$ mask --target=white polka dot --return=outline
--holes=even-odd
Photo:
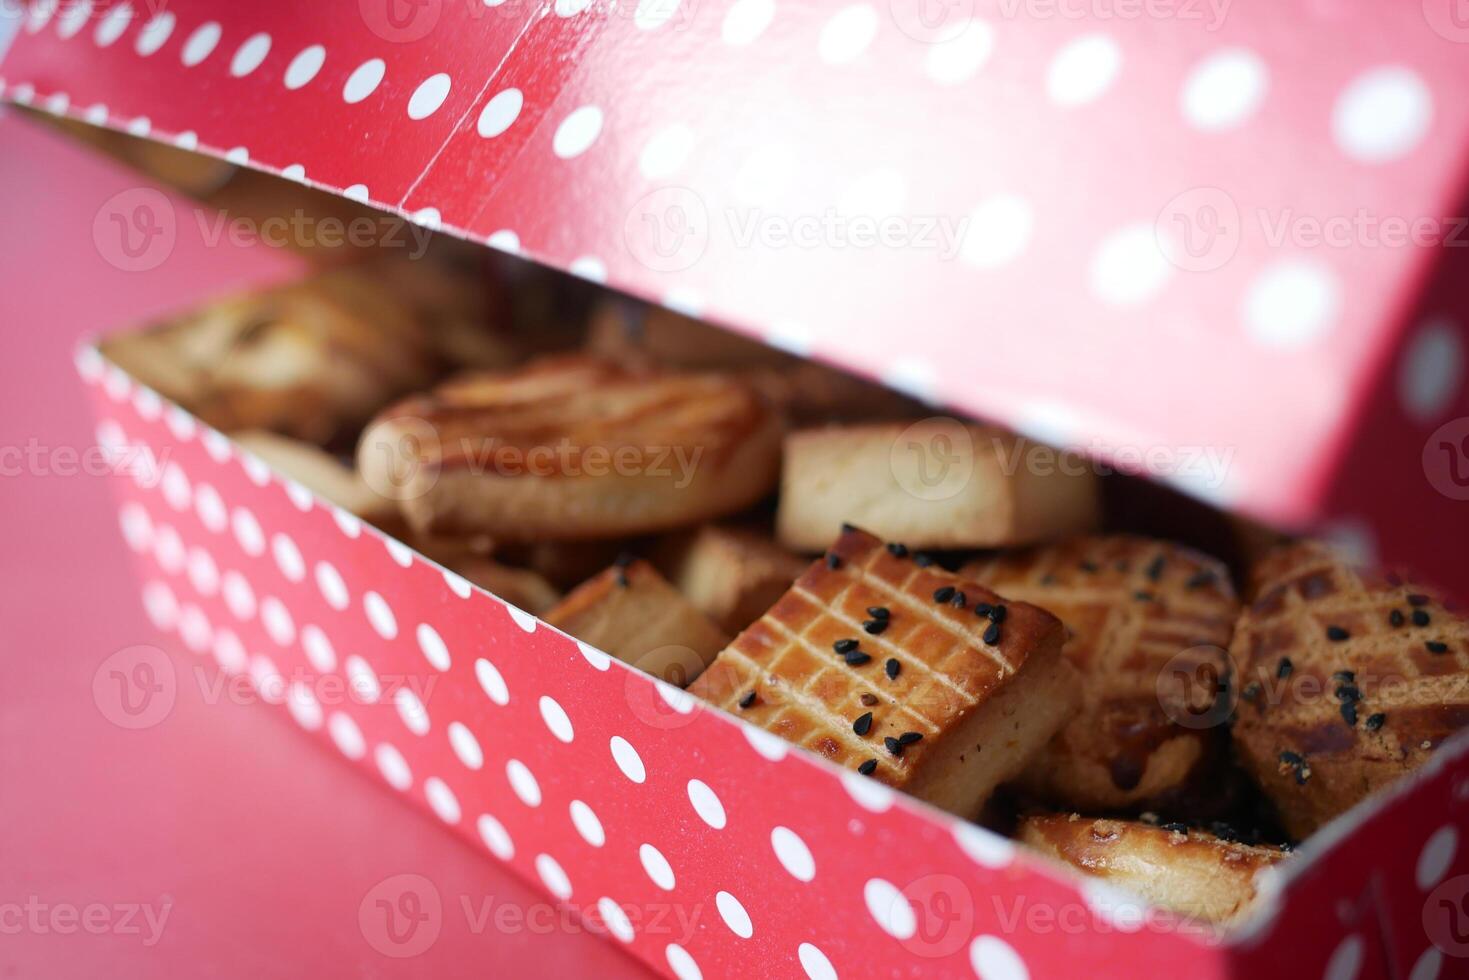
[[[886,217],[900,213],[903,209],[907,191],[906,180],[899,171],[889,168],[881,168],[861,175],[853,179],[843,190],[837,205],[837,211],[844,216],[859,216]]]
[[[207,453],[213,461],[219,464],[224,464],[231,458],[233,451],[229,438],[217,430],[207,428],[202,437],[202,441]]]
[[[260,603],[260,616],[267,633],[273,641],[282,646],[289,646],[294,642],[296,634],[294,622],[289,612],[281,600],[273,596],[268,596]]]
[[[814,348],[814,336],[810,328],[803,324],[790,321],[780,321],[772,324],[770,328],[765,334],[765,343],[802,358],[809,357]]]
[[[1419,956],[1410,973],[1408,980],[1435,980],[1439,977],[1442,966],[1442,953],[1435,947],[1431,945]]]
[[[798,959],[809,980],[838,980],[838,974],[825,954],[817,947],[810,943],[802,942],[798,948]]]
[[[237,674],[245,670],[248,663],[248,654],[243,644],[234,632],[226,628],[215,629],[214,637],[213,656],[222,669],[231,674]]]
[[[528,767],[517,759],[511,758],[506,765],[506,776],[516,796],[528,807],[538,807],[542,800],[542,794],[538,782]]]
[[[857,4],[845,8],[830,18],[822,28],[818,41],[818,55],[823,62],[830,65],[839,65],[852,62],[865,52],[876,36],[880,21],[876,9],[869,4]]]
[[[1333,135],[1339,148],[1349,156],[1364,163],[1374,164],[1392,161],[1409,153],[1420,143],[1429,130],[1433,115],[1433,99],[1430,91],[1417,73],[1405,67],[1385,66],[1372,69],[1356,77],[1339,97],[1334,108],[1332,122]]]
[[[451,591],[462,599],[468,599],[474,590],[469,581],[456,573],[446,569],[443,573],[443,578]]]
[[[61,116],[66,114],[70,106],[70,95],[64,92],[55,92],[45,100],[43,107],[46,111],[54,115]]]
[[[593,0],[555,0],[553,7],[555,13],[558,17],[567,18],[575,16],[588,8]]]
[[[113,4],[100,20],[94,34],[94,41],[101,48],[109,47],[119,39],[129,26],[135,13],[127,2]]]
[[[1140,930],[1148,919],[1148,906],[1133,894],[1110,885],[1101,880],[1087,879],[1081,885],[1082,897],[1093,914],[1120,932],[1131,933]]]
[[[323,631],[314,624],[308,624],[301,628],[301,641],[308,660],[318,673],[327,673],[335,668],[337,660],[334,648]]]
[[[786,756],[789,748],[789,743],[767,731],[748,725],[741,730],[746,739],[754,750],[765,759],[772,762],[778,762]]]
[[[1254,279],[1245,295],[1243,311],[1244,324],[1250,336],[1258,343],[1271,348],[1292,349],[1306,346],[1327,333],[1334,324],[1341,302],[1336,276],[1328,266],[1313,259],[1286,259],[1269,266]]]
[[[326,51],[322,45],[317,44],[305,48],[295,56],[286,70],[283,81],[288,90],[298,90],[311,82],[316,76],[325,63]]]
[[[393,699],[400,718],[406,727],[416,735],[422,736],[429,731],[431,723],[427,710],[421,699],[408,686],[398,686],[394,693]]]
[[[17,103],[23,105],[29,105],[34,99],[36,93],[33,85],[26,83],[22,83],[13,87],[11,98]]]
[[[315,568],[315,581],[326,603],[338,611],[345,610],[349,604],[350,600],[346,585],[338,571],[329,562],[319,561]]]
[[[973,77],[988,60],[994,48],[994,29],[983,21],[973,20],[956,36],[930,45],[925,60],[925,72],[932,81],[942,85],[958,85]]]
[[[222,591],[226,606],[235,617],[243,621],[253,617],[256,609],[256,599],[254,593],[247,580],[236,571],[228,571],[222,578]]]
[[[250,160],[248,148],[240,145],[229,150],[225,155],[226,161],[237,166],[245,166]]]
[[[1029,980],[1029,971],[1019,954],[1004,940],[992,935],[983,935],[976,938],[970,946],[970,963],[979,980]]]
[[[609,669],[612,657],[595,648],[578,640],[578,647],[585,660],[597,670],[604,671]]]
[[[639,158],[639,166],[643,175],[650,179],[660,179],[670,177],[684,166],[695,145],[695,133],[691,127],[681,124],[675,124],[664,127],[654,134],[644,146]]]
[[[170,574],[177,574],[183,570],[186,562],[186,552],[181,538],[175,529],[167,525],[160,525],[155,532],[154,550],[155,558],[164,571]]]
[[[663,296],[661,301],[662,305],[669,309],[687,316],[696,318],[702,315],[704,303],[702,294],[696,289],[686,286],[675,286],[667,291]]]
[[[429,625],[425,623],[417,627],[416,634],[419,647],[428,663],[439,671],[447,671],[451,664],[450,654],[444,642],[437,632]]]
[[[594,143],[601,131],[604,119],[602,110],[598,106],[586,105],[573,110],[558,126],[553,138],[553,151],[558,158],[565,159],[575,158],[584,152]]]
[[[328,721],[328,730],[331,738],[341,752],[350,759],[359,760],[365,756],[366,750],[365,739],[359,727],[351,717],[341,712],[333,712]]]
[[[737,0],[727,11],[722,23],[721,35],[724,42],[733,46],[742,46],[750,44],[760,36],[771,22],[775,12],[775,0]]]
[[[98,103],[88,108],[84,114],[83,118],[88,123],[95,126],[101,126],[106,125],[110,117],[110,111],[105,104]]]
[[[228,525],[228,517],[226,508],[219,494],[211,485],[201,483],[195,489],[194,498],[195,510],[202,524],[212,533],[222,533]]]
[[[353,654],[344,662],[350,691],[359,700],[364,703],[375,703],[381,698],[381,685],[376,673],[362,657]]]
[[[254,72],[263,62],[268,55],[273,42],[269,34],[257,33],[244,42],[236,51],[230,66],[230,73],[236,77],[245,77]]]
[[[841,781],[848,794],[862,807],[873,812],[883,812],[893,805],[894,795],[891,789],[871,778],[851,770],[842,772]]]
[[[522,248],[518,235],[511,229],[501,229],[494,232],[486,239],[486,243],[491,247],[509,254],[518,254]]]
[[[158,630],[166,632],[172,630],[178,619],[178,606],[176,598],[166,584],[154,580],[145,585],[142,595],[145,612],[151,622]]]
[[[103,381],[104,390],[112,400],[120,402],[127,398],[131,390],[132,382],[126,373],[116,366],[112,366],[108,369]]]
[[[678,9],[680,0],[638,0],[634,15],[635,26],[641,30],[655,30],[672,18]]]
[[[314,497],[312,491],[297,481],[288,479],[283,482],[288,498],[300,512],[309,512],[314,504]]]
[[[395,638],[397,634],[397,626],[396,619],[391,609],[383,598],[376,591],[369,591],[364,595],[363,602],[364,610],[370,623],[375,631],[384,639],[390,640]]]
[[[57,23],[57,35],[64,39],[70,39],[76,36],[91,16],[93,11],[92,0],[71,0],[65,6]]]
[[[925,361],[908,357],[899,357],[880,375],[884,384],[923,402],[932,403],[936,402],[937,380],[936,371],[932,365]]]
[[[472,732],[462,722],[454,721],[447,728],[448,738],[455,753],[463,765],[472,770],[482,769],[484,758],[482,748]]]
[[[676,943],[670,943],[665,950],[665,959],[677,980],[702,980],[702,973],[697,963],[683,947]]]
[[[181,52],[182,63],[187,67],[193,67],[199,65],[213,53],[222,36],[222,27],[216,22],[207,22],[195,30],[185,43]]]
[[[129,501],[120,508],[119,518],[124,538],[132,550],[141,552],[148,548],[152,535],[152,524],[146,510],[135,501]]]
[[[189,551],[187,566],[188,577],[196,592],[204,596],[212,596],[217,592],[219,585],[219,574],[217,566],[209,553],[201,548],[196,547]]]
[[[1152,297],[1166,284],[1173,268],[1159,244],[1153,224],[1138,223],[1124,227],[1104,239],[1092,258],[1089,275],[1091,292],[1104,303],[1116,307],[1131,307],[1145,302]]]
[[[257,654],[251,660],[248,670],[249,679],[262,700],[271,704],[281,704],[286,698],[287,692],[284,679],[271,659],[263,655]]]
[[[167,414],[166,423],[171,433],[181,441],[186,441],[192,438],[197,430],[197,424],[195,420],[187,411],[180,407],[171,407]]]
[[[694,779],[687,784],[688,797],[695,811],[704,822],[716,830],[723,829],[726,825],[727,815],[721,800],[707,784],[700,780]]]
[[[542,695],[538,703],[541,716],[547,727],[558,740],[568,744],[572,742],[574,737],[573,725],[567,714],[558,702],[548,696]]]
[[[534,633],[538,626],[538,622],[535,616],[507,603],[505,607],[513,622],[523,631],[527,633]]]
[[[631,942],[634,937],[634,929],[627,915],[619,905],[609,897],[604,897],[598,900],[597,907],[602,920],[611,934],[623,942]]]
[[[382,775],[389,784],[400,791],[406,791],[412,784],[411,770],[401,753],[389,743],[382,743],[375,749],[375,760]]]
[[[488,814],[482,814],[477,821],[477,827],[481,837],[489,850],[497,857],[502,860],[510,860],[514,854],[514,847],[512,839],[501,822]]]
[[[983,201],[970,213],[960,248],[961,259],[979,269],[993,269],[1006,265],[1023,253],[1031,241],[1034,220],[1032,208],[1026,199],[1018,195],[1002,194]]]
[[[726,891],[719,891],[716,895],[716,906],[719,913],[728,928],[742,939],[749,939],[753,934],[753,924],[747,911],[735,896]]]
[[[313,731],[321,727],[323,720],[323,709],[311,689],[301,682],[295,682],[289,689],[286,696],[286,705],[293,718],[304,728]]]
[[[437,73],[424,80],[413,93],[408,104],[408,116],[414,120],[422,120],[434,114],[443,105],[451,90],[452,78],[447,73]]]
[[[537,873],[549,891],[558,899],[565,900],[569,898],[572,892],[572,886],[568,877],[563,869],[557,861],[549,855],[543,853],[536,856],[534,863]]]
[[[1092,102],[1101,97],[1114,82],[1121,68],[1122,56],[1119,46],[1109,36],[1094,34],[1079,38],[1069,43],[1057,53],[1049,66],[1047,76],[1047,91],[1052,101],[1062,106],[1078,106]]]
[[[814,858],[806,844],[795,832],[784,826],[776,826],[771,833],[771,845],[777,858],[786,871],[799,881],[808,882],[814,878],[815,870]]]
[[[433,229],[439,229],[442,224],[442,216],[439,210],[433,207],[424,207],[412,213],[410,219],[417,224]]]
[[[445,823],[457,824],[461,816],[461,806],[449,786],[437,777],[430,777],[425,781],[424,788],[426,797],[432,809]]]
[[[509,700],[509,692],[503,677],[495,666],[486,659],[481,658],[476,661],[475,668],[476,677],[483,691],[492,702],[502,706],[506,705]]]
[[[1353,934],[1344,938],[1336,948],[1329,960],[1324,975],[1324,980],[1354,980],[1360,973],[1363,960],[1364,944],[1360,936]]]
[[[1429,891],[1440,882],[1447,872],[1457,851],[1458,835],[1454,825],[1446,824],[1433,833],[1427,840],[1418,858],[1415,873],[1415,880],[1420,890]]]
[[[100,353],[95,347],[87,346],[77,347],[74,357],[75,364],[81,377],[88,382],[95,382],[101,377],[105,367],[105,362]],[[0,81],[1,86],[4,81]]]
[[[742,204],[763,205],[770,203],[785,190],[791,175],[798,165],[795,157],[786,147],[778,145],[767,145],[757,149],[748,156],[735,176],[733,191]]]
[[[523,106],[524,99],[521,91],[516,88],[510,88],[499,92],[486,104],[478,119],[477,130],[481,137],[492,138],[505,132],[516,120]]]
[[[605,263],[595,256],[587,255],[575,258],[567,269],[571,274],[588,281],[599,284],[607,282],[607,269]]]
[[[1464,376],[1465,353],[1461,330],[1455,321],[1445,317],[1432,319],[1417,328],[1400,361],[1398,376],[1399,396],[1405,410],[1415,421],[1426,423],[1437,419],[1454,403]]]
[[[375,58],[362,63],[352,72],[344,86],[342,97],[347,104],[357,104],[371,96],[385,78],[386,66],[384,60]]]
[[[646,777],[646,771],[641,758],[635,748],[621,736],[613,736],[610,742],[611,753],[618,767],[626,777],[635,783],[643,783]]]
[[[974,861],[984,867],[991,868],[1004,868],[1014,861],[1015,846],[1011,841],[995,833],[968,823],[958,823],[954,829],[954,836],[961,849]]]
[[[263,487],[269,484],[271,476],[270,467],[260,458],[251,454],[244,454],[240,459],[248,479],[257,486]]]
[[[655,885],[665,891],[672,891],[676,883],[676,879],[670,864],[661,852],[651,844],[645,843],[639,847],[639,858],[643,868]]]
[[[1180,95],[1181,109],[1186,120],[1196,128],[1210,132],[1223,130],[1240,125],[1255,113],[1263,99],[1268,85],[1268,73],[1264,62],[1251,50],[1240,48],[1229,48],[1212,54],[1193,69],[1186,80]]]
[[[347,187],[343,192],[343,196],[349,199],[357,201],[360,203],[367,203],[370,199],[370,192],[367,186],[361,183],[356,183]]]
[[[157,14],[145,24],[135,41],[135,50],[141,57],[148,57],[160,50],[170,37],[176,25],[176,18],[173,13],[165,11]]]
[[[213,639],[211,626],[202,611],[196,606],[188,605],[181,608],[178,626],[181,637],[186,647],[193,652],[201,654],[207,652],[212,645]]]
[[[604,829],[599,819],[589,806],[581,800],[573,800],[569,807],[570,817],[574,826],[582,838],[593,847],[602,847],[605,843],[606,838]]]
[[[280,176],[288,180],[299,182],[304,182],[306,178],[306,171],[303,165],[298,163],[289,165],[283,168],[280,172]]]
[[[866,882],[863,891],[864,900],[869,913],[883,930],[898,939],[905,940],[912,937],[916,930],[916,916],[910,903],[897,887],[884,879],[874,878]]]
[[[234,509],[231,522],[235,538],[241,548],[247,555],[256,556],[263,554],[266,546],[264,534],[257,520],[249,510],[242,507]]]
[[[346,537],[355,539],[361,535],[362,521],[351,513],[341,508],[334,508],[332,510],[332,516],[335,524]]]
[[[295,543],[284,533],[277,533],[272,537],[271,546],[273,556],[280,571],[290,582],[301,582],[305,576],[305,563]]]

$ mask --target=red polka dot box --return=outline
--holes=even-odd
[[[4,97],[281,173],[719,322],[1164,479],[1202,497],[1283,525],[1318,524],[1464,591],[1469,489],[1469,393],[1464,384],[1464,223],[1469,22],[1454,2],[1102,0],[815,4],[786,0],[546,0],[376,0],[238,4],[214,0],[38,0],[0,29]],[[999,837],[819,761],[569,638],[325,503],[85,349],[78,366],[97,396],[100,444],[162,462],[122,482],[121,529],[145,567],[147,612],[182,644],[486,854],[510,864],[615,942],[670,976],[1243,977],[1428,978],[1465,975],[1469,946],[1469,766],[1463,741],[1446,744],[1426,770],[1312,838],[1282,872],[1266,875],[1259,912],[1223,936],[1147,907],[1097,881],[1062,874]]]

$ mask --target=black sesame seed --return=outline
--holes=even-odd
[[[888,679],[896,679],[900,672],[901,668],[900,662],[895,658],[890,658],[886,661],[885,668]]]
[[[998,646],[1001,635],[1000,624],[992,622],[985,631],[982,638],[983,642],[991,646]]]
[[[1406,597],[1409,604],[1415,607],[1426,605],[1430,602],[1430,597],[1422,594],[1411,594]]]
[[[981,602],[974,605],[974,612],[980,616],[990,616],[993,611],[993,605]]]
[[[1333,642],[1341,642],[1350,638],[1350,632],[1339,626],[1333,625],[1329,625],[1326,630],[1327,639]]]
[[[885,631],[889,624],[890,620],[886,619],[871,619],[863,622],[863,627],[864,631],[871,635],[878,635]]]
[[[616,585],[620,588],[627,588],[630,583],[625,569],[620,567],[616,569],[615,578]]]
[[[848,522],[843,522],[841,525],[842,532],[849,533],[857,530],[856,526]]]
[[[854,721],[853,726],[853,731],[859,736],[866,736],[872,727],[873,715],[870,711],[863,714]]]
[[[951,606],[958,609],[962,609],[966,607],[967,603],[967,596],[961,591],[957,591],[950,601]]]
[[[893,542],[886,545],[887,549],[892,556],[899,558],[903,558],[907,557],[909,553],[907,547],[900,543]]]
[[[1099,571],[1099,567],[1096,563],[1089,560],[1084,560],[1079,563],[1079,567],[1085,572],[1092,573]]]
[[[1212,584],[1215,580],[1215,572],[1204,570],[1196,573],[1187,580],[1186,584],[1186,588],[1191,590],[1203,587]]]
[[[1341,670],[1332,674],[1332,679],[1342,683],[1352,683],[1355,679],[1355,675],[1353,671],[1349,670]]]
[[[1338,700],[1349,702],[1356,702],[1361,700],[1362,696],[1360,690],[1355,685],[1349,684],[1345,684],[1336,688],[1335,695]]]
[[[829,569],[835,570],[841,567],[841,560],[839,556],[834,553],[829,552],[826,556],[826,564]]]
[[[880,606],[867,607],[868,614],[879,619],[888,619],[890,616],[890,609]]]
[[[837,654],[846,654],[858,648],[860,642],[856,639],[850,638],[837,639],[833,644],[833,648]]]
[[[863,775],[871,775],[876,769],[878,761],[874,758],[865,761],[858,766],[858,772]]]
[[[1304,761],[1302,756],[1292,751],[1286,750],[1279,753],[1278,758],[1281,763],[1290,766],[1300,766]]]
[[[891,755],[897,757],[902,755],[903,746],[897,738],[889,736],[884,738],[884,746]]]
[[[1429,614],[1425,611],[1421,609],[1415,609],[1411,615],[1411,620],[1415,626],[1422,627],[1429,625],[1431,620]]]
[[[1055,584],[1057,580],[1056,576],[1052,573],[1045,573],[1040,580],[1040,584],[1044,586],[1050,586]]]
[[[859,650],[847,653],[844,657],[845,663],[850,666],[861,666],[871,661],[872,657],[866,653]]]
[[[1007,614],[1007,607],[1000,604],[995,604],[987,613],[988,617],[994,624],[999,624],[1005,621]]]
[[[922,733],[911,731],[902,733],[898,738],[899,745],[906,746],[921,741],[923,737]]]
[[[1137,601],[1144,602],[1152,601],[1154,597],[1152,593],[1143,590],[1139,590],[1134,593],[1134,597]]]
[[[1369,731],[1376,731],[1382,728],[1386,720],[1386,714],[1381,712],[1370,715],[1365,722],[1365,728]]]
[[[756,699],[756,692],[752,690],[742,697],[739,702],[739,707],[743,709],[748,708],[753,705]]]
[[[949,601],[954,595],[956,590],[951,586],[944,586],[935,590],[932,595],[934,602],[941,604]]]
[[[1168,822],[1160,825],[1163,830],[1175,833],[1187,834],[1189,829],[1186,824],[1179,822]]]
[[[1295,770],[1295,780],[1298,785],[1303,785],[1311,778],[1312,770],[1308,764],[1303,764]]]
[[[1404,615],[1399,609],[1392,609],[1389,615],[1389,621],[1391,626],[1396,627],[1400,627],[1404,625],[1405,619]]]
[[[634,555],[628,552],[621,552],[616,558],[614,562],[615,567],[625,568],[631,565],[636,559]]]
[[[1438,641],[1427,641],[1425,645],[1429,652],[1436,655],[1448,653],[1448,644]]]
[[[1257,701],[1262,693],[1262,685],[1258,682],[1250,682],[1242,691],[1241,696],[1247,701],[1252,703]]]
[[[1276,673],[1277,679],[1282,679],[1289,678],[1293,671],[1293,666],[1292,661],[1288,658],[1281,658],[1278,664]]]
[[[1350,726],[1355,727],[1358,719],[1358,709],[1355,701],[1347,701],[1341,705],[1340,712],[1345,722]]]
[[[1152,581],[1156,582],[1160,580],[1167,559],[1161,555],[1153,560],[1147,567],[1146,572],[1147,577]]]
[[[927,568],[935,565],[935,559],[930,555],[926,553],[916,553],[913,557],[914,564],[921,568]]]

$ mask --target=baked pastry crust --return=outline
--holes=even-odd
[[[968,818],[976,815],[995,786],[1017,774],[1063,723],[1078,699],[1075,675],[1060,653],[1064,629],[1051,614],[1023,603],[1009,602],[969,580],[919,562],[900,545],[886,545],[869,533],[849,528],[826,556],[811,566],[780,601],[736,639],[691,687],[691,693],[833,761]]]
[[[747,529],[708,525],[689,535],[672,540],[661,548],[657,562],[667,573],[674,586],[699,608],[732,634],[738,633],[769,609],[791,586],[808,565],[807,561],[784,550],[766,538]]]
[[[682,687],[700,675],[730,638],[668,583],[648,562],[638,560],[615,565],[570,592],[561,602],[542,616],[548,623],[593,646],[667,682]]]
[[[388,408],[362,437],[357,461],[371,486],[393,486],[408,523],[422,532],[484,532],[501,541],[572,540],[627,537],[685,526],[747,508],[771,490],[777,478],[782,421],[749,386],[724,376],[641,373],[590,357],[543,358],[512,372],[468,374]]]
[[[274,470],[294,480],[328,501],[374,524],[396,516],[396,503],[373,492],[355,471],[326,451],[312,444],[263,430],[249,430],[235,434],[234,439],[241,447],[257,456]]]
[[[1113,811],[1144,808],[1171,810],[1221,773],[1227,754],[1229,661],[1226,653],[1240,608],[1224,564],[1177,544],[1134,536],[1083,536],[1050,546],[1005,554],[968,564],[962,573],[1008,596],[1043,607],[1060,618],[1069,630],[1064,652],[1083,679],[1081,708],[1018,780],[1029,793],[1055,805],[1089,811]]]
[[[780,543],[798,551],[817,551],[836,537],[843,522],[859,525],[884,538],[903,541],[911,548],[981,548],[1026,545],[1085,531],[1095,524],[1099,510],[1096,472],[1082,462],[998,428],[935,418],[913,423],[881,423],[797,431],[786,437],[777,530]]]
[[[1175,825],[1163,827],[1132,821],[1084,818],[1071,813],[1023,817],[1016,835],[1021,842],[1086,874],[1106,879],[1109,883],[1182,915],[1211,923],[1225,924],[1242,916],[1256,897],[1259,872],[1280,862],[1289,853],[1278,848],[1227,841],[1206,832]]]
[[[1465,677],[1469,670],[1469,622],[1450,612],[1431,593],[1391,576],[1350,567],[1320,543],[1302,542],[1273,552],[1257,567],[1258,596],[1240,617],[1231,651],[1240,668],[1242,686],[1233,731],[1237,755],[1275,805],[1288,832],[1302,838],[1388,783],[1421,766],[1440,743],[1469,724]]]
[[[534,615],[542,615],[560,601],[561,595],[553,585],[534,571],[507,566],[482,555],[463,553],[443,560],[443,564],[469,581],[515,606]]]

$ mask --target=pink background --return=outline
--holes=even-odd
[[[0,112],[0,263],[0,316],[5,324],[5,356],[0,359],[0,541],[0,636],[4,636],[0,735],[0,976],[434,976],[477,975],[642,977],[643,968],[598,937],[552,915],[540,894],[322,750],[302,753],[302,739],[283,716],[267,706],[209,702],[199,684],[181,682],[172,712],[154,727],[131,732],[109,722],[92,696],[93,675],[112,652],[141,643],[167,647],[142,614],[131,563],[120,537],[108,477],[52,475],[93,444],[93,421],[71,361],[77,339],[137,321],[225,287],[291,271],[280,257],[206,248],[183,221],[173,254],[152,273],[124,273],[106,262],[92,241],[92,219],[109,196],[141,183],[135,177],[83,155],[14,115]],[[425,876],[443,899],[441,933],[425,953],[390,959],[370,946],[359,924],[359,907],[373,887],[399,873]],[[102,905],[116,928],[97,935],[18,920],[32,896],[50,914]],[[126,905],[169,906],[159,940],[149,947],[143,917],[123,922]],[[550,925],[496,930],[493,914],[504,905]],[[16,456],[30,445],[42,447],[35,466]],[[473,924],[485,908],[492,915],[484,929]]]

